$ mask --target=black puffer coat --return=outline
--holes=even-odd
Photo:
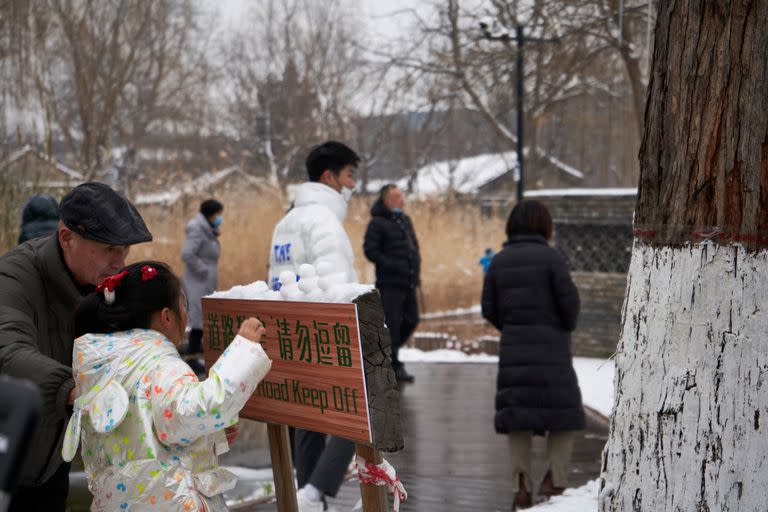
[[[376,265],[376,288],[388,287],[415,288],[420,284],[420,258],[418,242],[410,219],[405,213],[393,213],[384,205],[383,201],[378,200],[371,209],[372,219],[368,225],[364,240],[364,252],[367,258]]]
[[[501,331],[499,369],[497,381],[495,428],[498,433],[508,433],[514,431],[555,431],[583,429],[585,424],[580,391],[573,366],[570,345],[570,332],[574,330],[579,312],[579,296],[562,257],[541,236],[517,236],[509,240],[503,250],[494,257],[485,278],[482,296],[482,315]]]
[[[43,194],[39,194],[31,197],[24,206],[22,210],[22,217],[20,233],[18,241],[19,244],[32,239],[48,235],[56,232],[59,221],[58,203],[53,197]]]

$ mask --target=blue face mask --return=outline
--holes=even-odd
[[[396,214],[400,214],[403,213],[403,209],[398,207],[397,207],[392,209],[392,212]]]
[[[216,217],[215,217],[212,223],[211,222],[212,226],[217,228],[220,227],[223,221],[223,217],[220,215]]]

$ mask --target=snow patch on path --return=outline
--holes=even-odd
[[[605,416],[609,416],[613,405],[615,365],[613,360],[582,357],[575,357],[573,360],[574,368],[577,374],[584,404],[594,409]],[[498,363],[498,356],[486,354],[466,354],[460,350],[442,349],[427,351],[409,347],[402,347],[399,352],[399,359],[404,362],[447,363]]]
[[[598,510],[598,500],[599,480],[592,480],[583,486],[578,488],[566,489],[563,495],[554,497],[543,503],[526,510],[533,512],[594,512]]]
[[[426,320],[440,318],[452,317],[461,316],[465,316],[473,314],[481,314],[481,306],[478,304],[467,308],[462,308],[451,310],[434,312],[421,314],[420,317],[422,320]]]

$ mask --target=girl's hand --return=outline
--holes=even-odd
[[[241,336],[253,342],[259,343],[265,333],[265,329],[262,323],[257,319],[252,317],[247,319],[242,323],[238,333]]]
[[[234,444],[239,435],[239,431],[240,427],[239,422],[225,429],[225,433],[228,443],[230,447]]]

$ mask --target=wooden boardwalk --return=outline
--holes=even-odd
[[[493,431],[493,405],[496,375],[496,364],[463,364],[414,363],[406,365],[417,381],[402,388],[405,448],[401,453],[383,455],[397,470],[409,493],[409,500],[400,507],[402,512],[491,511],[509,511],[513,497],[506,439]],[[588,427],[576,440],[569,486],[579,486],[598,477],[601,463],[600,455],[608,433],[607,424],[588,414]],[[350,512],[359,499],[359,487],[354,479],[344,484],[338,496],[328,503],[340,512]],[[543,439],[537,437],[534,446],[535,455],[534,478],[537,486],[543,472],[544,448]],[[259,511],[277,510],[275,504],[254,508]]]

